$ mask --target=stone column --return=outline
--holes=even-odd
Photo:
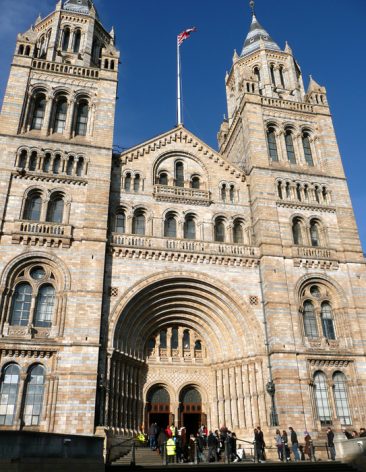
[[[74,99],[70,99],[68,102],[68,111],[65,125],[64,134],[66,138],[71,138],[72,136],[72,130],[74,118],[75,108],[75,103],[76,103]]]
[[[237,394],[236,385],[236,376],[235,367],[231,367],[229,370],[230,390],[231,411],[232,421],[232,428],[237,429],[239,425],[238,416]]]
[[[242,373],[243,391],[246,422],[246,427],[253,427],[253,421],[252,410],[250,390],[249,381],[249,375],[248,366],[246,365],[242,365],[241,369]]]
[[[258,396],[256,382],[255,369],[255,365],[251,363],[251,364],[248,365],[249,375],[249,381],[251,400],[252,409],[253,421],[256,427],[257,424],[258,425],[259,420],[258,409]]]
[[[48,135],[49,133],[50,125],[51,125],[50,121],[52,109],[53,101],[51,96],[47,96],[46,99],[46,104],[44,118],[42,126],[41,133],[43,135]]]
[[[257,373],[256,377],[257,383],[258,394],[259,404],[259,413],[260,421],[261,425],[268,425],[268,420],[267,409],[265,399],[265,394],[266,394],[264,386],[262,362],[259,361],[256,365],[256,369]]]
[[[219,422],[218,427],[225,423],[224,399],[223,378],[223,374],[222,369],[218,369],[217,372],[217,381],[218,403],[218,416]]]
[[[243,428],[246,426],[245,411],[244,399],[243,386],[242,371],[240,366],[236,366],[234,370],[234,374],[236,382],[237,401],[238,421],[238,426],[239,428]]]
[[[232,428],[232,422],[231,401],[230,389],[229,378],[229,369],[225,368],[223,371],[224,402],[225,410],[225,420],[224,424],[225,424],[230,428]]]
[[[171,341],[172,337],[172,328],[168,328],[167,331],[167,356],[168,358],[172,357]]]

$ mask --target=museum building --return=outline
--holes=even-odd
[[[116,435],[129,435],[156,422],[163,427],[173,422],[193,432],[203,423],[214,429],[224,424],[242,437],[251,439],[253,428],[260,424],[266,433],[278,424],[319,434],[328,426],[358,428],[366,424],[366,276],[365,263],[325,89],[312,78],[305,91],[301,70],[288,43],[282,50],[258,21],[255,12],[241,52],[234,54],[231,71],[225,77],[228,114],[218,132],[218,152],[180,125],[121,153],[113,153],[113,134],[120,53],[116,47],[114,30],[107,32],[91,0],[59,0],[54,11],[18,36],[0,119],[0,375],[0,430],[93,435],[106,431]]]

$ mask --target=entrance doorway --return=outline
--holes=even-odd
[[[202,400],[200,392],[196,388],[192,386],[188,386],[183,389],[180,395],[180,414],[179,423],[180,427],[184,426],[187,432],[187,436],[191,434],[196,435],[201,425],[205,424],[205,420],[206,416],[202,411]]]
[[[149,391],[147,395],[146,409],[145,420],[145,432],[147,432],[151,424],[156,423],[159,429],[164,429],[173,422],[174,418],[170,410],[170,397],[168,391],[164,387],[160,386],[153,386]]]

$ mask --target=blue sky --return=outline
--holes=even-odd
[[[182,46],[185,110],[185,126],[213,147],[217,148],[216,134],[226,109],[224,79],[226,70],[230,69],[234,49],[240,50],[250,24],[250,12],[247,0],[186,0],[182,1],[162,0],[95,0],[105,28],[116,27],[117,41],[122,53],[116,123],[115,144],[127,148],[176,126],[176,34],[189,27],[196,26],[199,30]],[[366,0],[309,0],[305,1],[283,0],[256,0],[257,18],[282,48],[288,40],[301,67],[307,84],[309,74],[327,89],[336,131],[364,249],[366,252],[366,220],[364,210],[366,206],[366,158],[364,148],[366,129],[365,111],[366,104],[364,36],[366,13]],[[2,101],[17,32],[27,30],[38,14],[47,15],[56,4],[56,0],[0,0],[0,65],[0,96]]]

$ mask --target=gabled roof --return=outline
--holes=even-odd
[[[201,158],[203,162],[219,165],[224,171],[228,172],[235,178],[245,181],[245,172],[230,162],[220,154],[197,137],[181,125],[171,130],[127,150],[120,154],[122,164],[142,158],[146,155],[161,149],[162,154],[165,147],[169,152],[169,146],[173,144],[175,149],[178,153],[177,144],[187,145],[191,145],[191,153],[196,155]]]
[[[280,47],[277,44],[271,37],[268,33],[261,25],[258,21],[254,13],[253,13],[252,17],[252,21],[249,32],[245,40],[241,54],[241,57],[245,56],[252,53],[256,50],[260,49],[261,42],[263,42],[266,49],[277,51],[281,51]]]
[[[93,10],[96,12],[96,10],[92,0],[65,0],[63,7],[64,10],[72,11],[80,13],[87,15]]]

